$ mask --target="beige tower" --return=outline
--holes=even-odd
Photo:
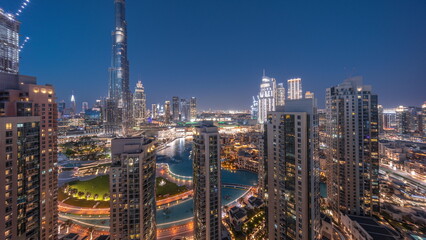
[[[156,239],[156,209],[155,190],[156,152],[153,140],[141,138],[121,138],[117,139],[113,139],[111,146],[112,162],[110,174],[110,205],[111,209],[110,220],[110,229],[111,239],[116,240],[134,240],[138,239],[151,240]]]
[[[217,128],[210,123],[204,123],[200,126],[196,127],[194,132],[193,159],[193,170],[194,198],[194,223],[195,227],[194,236],[194,240],[221,240],[221,183],[220,150],[220,136]]]

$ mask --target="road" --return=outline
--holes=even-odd
[[[403,178],[409,182],[420,188],[424,191],[426,191],[426,181],[412,177],[410,174],[399,170],[395,170],[388,166],[383,164],[381,164],[380,167],[382,170],[393,175]]]
[[[81,215],[107,215],[110,213],[110,209],[108,208],[93,208],[77,207],[73,206],[60,202],[59,201],[58,208],[59,212],[70,213],[70,214]]]
[[[193,235],[194,228],[194,224],[192,221],[185,224],[171,227],[166,229],[158,229],[157,232],[157,239],[160,240],[169,240],[174,237],[192,237]]]

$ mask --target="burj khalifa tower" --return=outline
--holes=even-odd
[[[109,83],[109,89],[108,98],[106,102],[106,112],[105,120],[107,128],[125,130],[129,128],[131,124],[132,96],[129,86],[129,67],[127,43],[127,25],[125,13],[126,4],[125,0],[114,0],[115,6],[115,28],[112,34],[113,41],[112,46],[112,57],[111,66],[109,69],[110,76]]]

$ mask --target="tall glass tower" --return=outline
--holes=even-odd
[[[13,15],[4,12],[4,10],[0,8],[0,72],[6,73],[17,74],[19,71],[19,39],[20,23],[15,19]]]
[[[115,29],[112,34],[113,39],[111,68],[109,70],[110,74],[109,89],[109,99],[113,102],[115,106],[113,110],[115,114],[108,124],[113,125],[122,125],[122,127],[128,127],[131,121],[131,112],[132,108],[131,101],[132,99],[129,84],[129,64],[127,56],[127,23],[125,17],[125,0],[114,0],[115,6]]]

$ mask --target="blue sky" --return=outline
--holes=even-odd
[[[372,85],[375,92],[379,94],[379,102],[386,107],[401,105],[421,105],[426,99],[426,0],[357,0],[293,1],[275,0],[127,0],[127,14],[129,29],[129,53],[132,90],[139,77],[143,81],[147,93],[148,103],[156,103],[171,99],[174,95],[182,97],[198,97],[201,109],[247,109],[251,103],[251,96],[257,94],[263,69],[265,68],[267,75],[283,82],[292,77],[302,77],[304,90],[314,91],[322,106],[324,102],[325,88],[335,85],[350,75],[362,75],[366,84]],[[73,90],[78,101],[88,101],[92,104],[96,98],[107,95],[108,71],[111,55],[111,32],[113,28],[113,0],[33,0],[19,19],[22,23],[21,34],[32,38],[21,54],[21,73],[38,77],[40,83],[50,83],[56,86],[59,101],[64,99],[68,101]],[[15,12],[21,1],[15,0],[3,0],[0,6],[9,12]]]

